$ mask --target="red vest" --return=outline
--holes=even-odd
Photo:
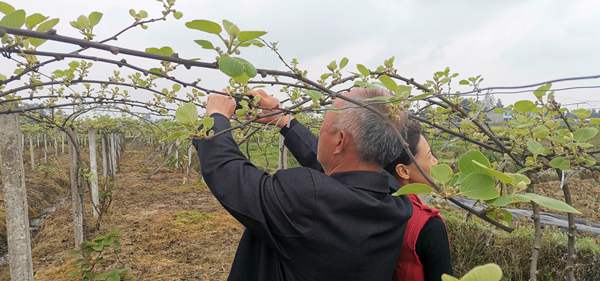
[[[408,195],[413,207],[413,212],[411,217],[407,223],[403,241],[402,242],[401,252],[394,273],[394,281],[425,281],[424,270],[416,251],[416,245],[420,232],[429,219],[433,217],[440,217],[438,209],[432,208],[424,204],[417,195]]]

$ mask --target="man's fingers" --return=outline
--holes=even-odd
[[[230,96],[231,96],[231,94],[228,88],[225,88],[221,91],[224,93]]]
[[[256,89],[246,93],[249,95],[253,97],[257,97],[256,96],[260,97],[260,103],[259,101],[260,106],[266,109],[274,109],[279,107],[279,103],[278,99],[271,95],[266,92],[265,90],[261,89]]]
[[[269,97],[269,94],[265,91],[262,89],[255,89],[250,91],[246,94],[253,96],[259,96],[264,98],[265,97]]]

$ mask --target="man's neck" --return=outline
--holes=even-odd
[[[370,163],[355,161],[343,161],[332,168],[324,172],[328,175],[331,175],[337,173],[347,172],[360,171],[364,171],[381,172],[382,169],[381,166],[375,163]]]

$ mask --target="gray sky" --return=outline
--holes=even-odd
[[[192,40],[213,37],[201,32],[187,29],[183,24],[192,19],[231,20],[244,30],[264,30],[270,33],[265,37],[268,41],[279,41],[281,52],[287,58],[298,58],[304,68],[314,75],[322,73],[329,61],[347,56],[351,60],[348,69],[354,71],[356,62],[374,67],[390,56],[395,56],[401,74],[423,81],[431,77],[434,72],[448,66],[465,77],[480,74],[486,78],[482,86],[501,86],[527,84],[561,77],[600,74],[600,1],[569,1],[547,0],[519,1],[402,1],[316,1],[234,0],[220,1],[178,0],[175,7],[185,14],[181,20],[172,19],[150,26],[149,30],[135,30],[111,44],[142,50],[148,47],[172,46],[182,57],[199,57],[206,61],[213,61],[213,54],[198,47]],[[78,36],[77,31],[69,25],[69,21],[95,10],[105,14],[96,31],[99,40],[109,36],[130,23],[129,9],[146,9],[152,17],[159,13],[160,3],[150,0],[122,1],[21,0],[7,2],[30,13],[37,12],[62,19],[57,29],[60,34]],[[587,107],[600,107],[600,90],[563,91],[558,96],[563,103],[586,101],[591,102]],[[258,67],[284,69],[269,49],[254,49],[242,54]],[[190,81],[199,76],[211,87],[221,88],[225,82],[223,75],[205,70],[180,71],[177,75]],[[47,42],[41,49],[48,50],[69,50],[73,48]],[[113,67],[99,66],[94,75],[105,78]],[[556,84],[556,87],[579,85],[600,85],[600,81]],[[504,103],[531,97],[532,95],[502,96]],[[13,68],[3,62],[0,72],[8,76]],[[140,61],[141,66],[157,62]]]

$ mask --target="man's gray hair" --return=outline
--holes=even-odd
[[[377,163],[383,167],[396,159],[396,157],[402,153],[403,147],[397,132],[402,132],[406,118],[405,113],[391,114],[389,105],[373,98],[391,96],[390,92],[381,88],[354,88],[344,96],[364,103],[369,104],[371,108],[376,110],[388,118],[386,121],[380,116],[370,110],[345,100],[341,102],[338,109],[339,110],[334,126],[339,130],[343,130],[349,132],[354,138],[359,156],[362,161]]]

